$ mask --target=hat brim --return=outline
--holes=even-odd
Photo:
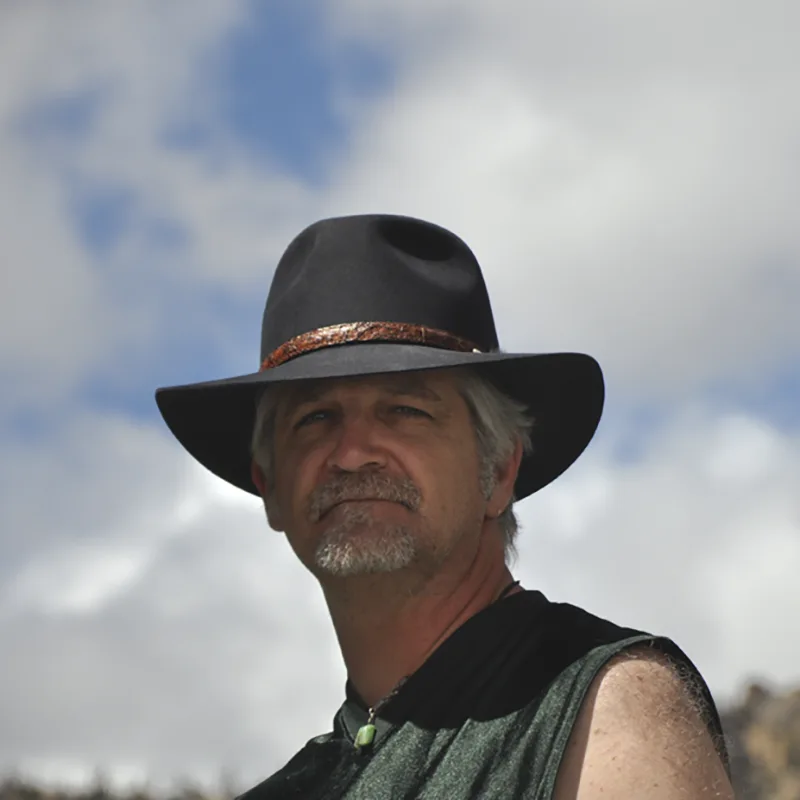
[[[471,366],[491,379],[503,391],[528,406],[535,421],[532,436],[534,452],[522,458],[514,493],[518,500],[538,491],[559,476],[578,458],[592,439],[602,414],[604,399],[604,384],[601,369],[593,357],[576,353],[534,354],[496,353],[463,353],[411,344],[363,343],[330,347],[306,354],[272,369],[221,380],[160,388],[156,392],[157,405],[170,430],[192,456],[220,478],[248,492],[259,494],[252,481],[250,448],[257,399],[264,388],[275,383]]]

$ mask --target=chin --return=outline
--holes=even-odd
[[[418,555],[417,542],[409,529],[404,526],[375,524],[374,519],[369,525],[364,522],[343,526],[339,524],[326,530],[321,539],[314,555],[315,570],[326,575],[341,577],[394,572],[405,568],[414,563]]]

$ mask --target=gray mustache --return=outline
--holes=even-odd
[[[375,473],[353,473],[344,475],[318,487],[312,493],[309,500],[309,517],[314,523],[337,504],[352,500],[381,500],[399,503],[412,511],[418,510],[422,501],[421,493],[414,483],[407,479],[395,478]]]

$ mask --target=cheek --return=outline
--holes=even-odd
[[[481,500],[478,473],[478,461],[476,453],[463,442],[458,442],[445,450],[441,457],[428,466],[428,485],[433,491],[430,501],[431,509],[437,509],[435,513],[456,517],[473,517]]]
[[[314,459],[313,454],[299,453],[295,453],[283,459],[276,471],[276,500],[280,503],[280,507],[293,516],[304,513],[306,504],[310,494],[316,486],[320,459]]]
[[[271,493],[269,497],[269,505],[274,509],[278,510],[285,516],[292,506],[291,489],[294,482],[292,461],[276,449],[274,456]]]

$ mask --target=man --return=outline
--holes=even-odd
[[[512,504],[548,484],[572,464],[591,440],[601,415],[604,392],[601,371],[592,357],[578,354],[510,354],[500,352],[491,307],[478,263],[464,241],[442,228],[411,218],[371,215],[324,220],[307,228],[291,243],[277,266],[263,317],[260,371],[226,380],[158,390],[157,401],[168,426],[191,454],[220,477],[263,498],[270,527],[283,532],[296,555],[321,584],[347,669],[346,697],[329,733],[313,738],[283,769],[244,795],[249,800],[281,798],[581,798],[731,798],[727,757],[716,709],[704,681],[686,655],[671,640],[615,625],[571,605],[549,602],[540,592],[523,590],[507,569],[517,527]]]

